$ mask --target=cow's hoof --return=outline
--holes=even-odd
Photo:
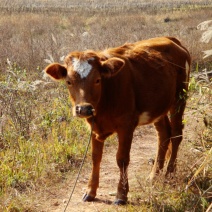
[[[89,196],[88,194],[84,194],[83,199],[84,202],[89,202],[94,201],[95,197]]]
[[[118,200],[115,200],[113,204],[116,205],[126,205],[128,203],[125,201],[120,199],[116,199]]]

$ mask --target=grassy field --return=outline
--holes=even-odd
[[[203,51],[211,48],[211,42],[203,43],[199,41],[203,32],[197,29],[198,24],[212,17],[210,1],[170,1],[166,0],[152,1],[148,4],[144,4],[145,1],[130,0],[126,1],[71,1],[52,1],[48,0],[24,1],[0,1],[0,134],[0,211],[40,211],[33,204],[30,195],[41,188],[44,184],[49,187],[60,182],[79,167],[89,134],[86,127],[81,120],[72,117],[68,95],[63,84],[56,84],[44,78],[42,70],[50,62],[55,61],[60,62],[61,58],[71,51],[78,50],[92,49],[96,50],[158,36],[174,36],[180,39],[189,50],[192,56],[192,75],[190,81],[190,92],[188,102],[186,122],[193,123],[187,133],[190,134],[189,148],[193,148],[195,153],[189,154],[188,148],[184,158],[187,164],[186,174],[182,174],[181,187],[186,187],[187,191],[177,190],[169,201],[166,200],[169,189],[164,190],[163,195],[152,195],[157,198],[148,205],[149,211],[206,211],[212,200],[212,172],[211,168],[212,156],[211,148],[212,144],[211,91],[211,81],[208,72],[212,70],[211,56],[203,60]],[[128,211],[133,211],[132,206],[129,206]],[[160,208],[161,203],[166,206]],[[140,202],[138,208],[143,206]],[[181,196],[176,201],[176,196]]]

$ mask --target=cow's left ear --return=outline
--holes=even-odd
[[[53,63],[46,67],[44,71],[52,78],[55,80],[59,80],[64,79],[67,75],[67,69],[63,66],[57,63]]]
[[[114,76],[122,69],[125,64],[125,61],[119,58],[115,57],[111,58],[110,58],[105,61],[101,62],[102,64],[101,74],[103,77],[107,77],[108,78]]]

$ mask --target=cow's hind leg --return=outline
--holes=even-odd
[[[168,148],[170,142],[171,132],[171,128],[169,120],[167,116],[168,115],[166,115],[162,117],[158,122],[154,123],[156,129],[158,133],[158,149],[156,159],[150,175],[149,177],[152,181],[155,176],[155,175],[159,173],[159,171],[163,169],[165,158]]]
[[[100,165],[102,157],[104,142],[99,142],[101,141],[96,140],[95,135],[93,135],[92,140],[92,170],[88,185],[89,189],[88,193],[84,195],[83,200],[84,201],[93,201],[96,195],[96,192],[99,185],[99,179]]]
[[[170,110],[171,129],[171,143],[169,150],[170,148],[170,156],[167,168],[166,177],[167,177],[176,171],[176,160],[177,156],[178,148],[182,140],[183,136],[183,130],[184,126],[183,121],[183,115],[185,108],[185,106],[186,104],[184,99],[180,99],[182,100],[178,100],[178,101]]]

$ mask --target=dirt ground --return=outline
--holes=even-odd
[[[119,176],[119,172],[118,168],[116,164],[115,156],[117,148],[114,148],[114,144],[110,145],[106,140],[103,157],[101,165],[100,182],[100,186],[97,192],[96,201],[92,202],[83,202],[82,199],[87,187],[88,178],[90,174],[91,166],[90,161],[87,159],[83,168],[82,172],[80,176],[71,200],[66,211],[69,212],[82,212],[105,211],[117,211],[119,207],[112,205],[115,198],[115,194]],[[128,171],[128,174],[130,189],[128,196],[129,202],[132,194],[131,190],[135,192],[139,184],[137,179],[140,178],[140,172],[146,178],[147,178],[152,166],[148,164],[148,160],[155,157],[157,146],[156,138],[157,139],[155,130],[153,125],[138,127],[134,133],[134,137],[131,152],[131,160]],[[57,185],[53,188],[46,188],[42,195],[41,199],[37,205],[38,211],[47,212],[63,212],[70,196],[77,173],[75,173],[67,180],[63,183]]]

